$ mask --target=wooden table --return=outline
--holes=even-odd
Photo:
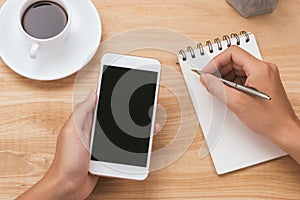
[[[130,0],[115,1],[105,0],[92,0],[101,16],[103,27],[102,41],[104,43],[118,34],[133,29],[149,27],[156,27],[176,31],[193,39],[201,42],[242,30],[252,31],[256,36],[263,56],[266,61],[275,63],[279,66],[282,79],[290,100],[299,118],[300,116],[300,63],[299,59],[300,51],[300,14],[300,0],[281,0],[274,13],[247,19],[243,18],[223,0],[198,0],[182,1],[166,0],[162,1]],[[73,93],[73,84],[78,81],[79,73],[61,80],[45,82],[35,81],[19,76],[7,67],[0,58],[0,199],[13,199],[26,190],[42,177],[51,163],[55,150],[57,135],[71,113],[74,99],[73,94],[88,91],[83,84],[76,87]],[[230,199],[300,199],[300,167],[294,160],[287,156],[279,159],[221,176],[216,175],[211,159],[209,155],[202,159],[198,158],[199,150],[204,141],[201,130],[196,122],[196,137],[183,155],[171,165],[160,170],[152,172],[146,180],[141,182],[108,178],[101,178],[89,199],[190,199],[194,198],[215,199],[219,198]],[[176,54],[156,49],[140,49],[127,52],[131,54],[158,58],[164,66],[163,77],[166,83],[175,86],[180,89],[176,95],[170,88],[161,86],[160,103],[164,108],[167,114],[167,119],[164,128],[154,139],[154,150],[160,149],[170,142],[179,128],[181,112],[180,107],[180,97],[190,109],[191,106],[180,71],[180,67],[176,63]],[[85,70],[92,77],[96,76],[96,67],[101,55],[100,51]],[[182,124],[188,134],[194,130],[195,115],[192,111],[187,114],[190,124]],[[177,74],[173,75],[168,73],[165,66],[171,67]],[[0,0],[0,7],[4,4],[5,0]],[[168,35],[164,36],[168,41]],[[188,46],[184,44],[182,48]]]

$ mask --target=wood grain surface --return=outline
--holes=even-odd
[[[179,139],[178,146],[170,148],[184,150],[183,154],[170,165],[152,172],[145,181],[133,181],[110,178],[101,178],[89,199],[300,199],[300,166],[288,156],[221,176],[216,175],[210,156],[199,159],[199,151],[203,144],[203,137],[190,102],[179,67],[176,63],[177,59],[176,52],[197,41],[201,42],[235,32],[246,30],[255,33],[264,60],[278,64],[286,91],[296,113],[300,118],[300,38],[300,0],[281,0],[273,13],[246,19],[241,16],[223,0],[191,0],[187,1],[177,0],[123,0],[119,1],[103,0],[92,0],[101,17],[103,27],[102,44],[94,58],[82,71],[61,80],[42,82],[24,78],[15,73],[0,59],[0,200],[13,199],[29,188],[43,176],[52,162],[55,150],[57,135],[71,113],[73,106],[83,98],[92,89],[96,87],[97,73],[101,55],[105,52],[116,52],[156,58],[161,61],[163,68],[159,102],[161,106],[158,117],[165,124],[162,131],[154,137],[153,151],[156,152],[173,142],[180,131],[184,133]],[[154,168],[174,157],[173,151],[155,158]],[[0,0],[0,7],[4,4],[5,0]]]

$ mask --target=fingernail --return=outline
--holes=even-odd
[[[208,88],[205,82],[205,78],[203,77],[206,75],[202,74],[200,77],[200,81],[201,83],[206,89],[208,92]]]
[[[155,126],[155,131],[154,129],[155,133],[156,133],[160,132],[162,128],[161,125],[156,123]]]
[[[88,95],[86,100],[91,101],[89,102],[94,102],[95,100],[95,91],[93,90],[91,91],[90,91]]]

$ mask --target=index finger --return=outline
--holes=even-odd
[[[204,72],[209,73],[215,73],[225,67],[228,68],[239,70],[243,70],[248,77],[251,73],[251,70],[253,70],[253,66],[257,66],[261,61],[250,54],[246,51],[235,45],[234,45],[232,46],[231,46],[223,52],[212,59],[209,63],[203,70]]]

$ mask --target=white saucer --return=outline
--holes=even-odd
[[[36,59],[31,59],[29,53],[30,49],[30,45],[24,38],[19,31],[17,25],[18,11],[23,0],[7,0],[0,11],[0,27],[1,31],[0,38],[0,56],[5,63],[14,71],[19,74],[26,77],[37,80],[54,80],[66,77],[76,72],[85,66],[95,54],[100,43],[102,30],[100,18],[96,9],[90,0],[75,0],[65,1],[70,7],[72,13],[71,20],[71,32],[65,42],[56,49],[52,51],[39,51]]]

